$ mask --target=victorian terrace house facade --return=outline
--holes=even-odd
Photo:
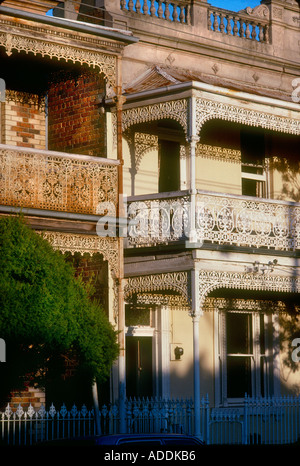
[[[122,64],[124,105],[122,119],[124,170],[124,192],[127,196],[128,228],[124,260],[126,310],[125,317],[127,370],[126,379],[127,395],[133,397],[193,398],[196,436],[201,432],[200,407],[206,393],[215,409],[241,409],[246,397],[270,397],[299,394],[299,365],[291,359],[295,335],[299,335],[298,309],[299,303],[299,94],[299,3],[295,1],[268,0],[255,7],[236,12],[216,8],[204,1],[103,1],[97,4],[111,25],[128,28],[140,41],[125,48]],[[111,108],[110,152],[115,151],[116,115],[113,102],[108,96],[106,102]],[[289,334],[289,323],[295,320],[296,324]]]
[[[42,77],[46,67],[61,65],[53,57],[65,59],[64,74],[71,67],[70,60],[89,67],[96,65],[107,79],[100,100],[103,125],[82,143],[74,142],[84,127],[82,115],[88,106],[75,111],[77,127],[72,129],[70,111],[64,123],[55,117],[59,103],[67,105],[67,95],[76,95],[79,76],[72,91],[68,79],[56,73],[47,92],[47,112],[38,112],[48,116],[46,147],[15,148],[26,141],[3,140],[4,167],[11,167],[5,184],[4,206],[26,207],[33,226],[44,230],[52,243],[64,251],[100,252],[120,279],[115,285],[115,304],[109,317],[119,326],[122,349],[118,367],[112,376],[111,401],[127,398],[193,399],[193,434],[204,435],[200,417],[202,398],[207,396],[216,412],[242,412],[246,396],[266,398],[300,394],[299,365],[292,358],[293,342],[299,333],[299,172],[299,3],[295,0],[263,0],[260,5],[237,12],[216,8],[204,1],[95,0],[87,2],[60,2],[46,28],[31,17],[14,19],[3,2],[0,8],[2,57],[5,62],[21,60],[23,49]],[[100,183],[100,197],[96,196],[95,203],[121,214],[123,234],[117,237],[112,229],[105,238],[96,235],[96,209],[92,194],[99,193],[98,186],[82,183],[90,166],[93,183]],[[5,75],[8,90],[4,108],[10,109],[10,99],[33,92],[16,86],[15,76]],[[66,161],[72,168],[72,180],[64,186]],[[118,166],[120,185],[107,183],[107,170],[117,178]],[[121,195],[122,211],[114,210],[118,191]],[[5,188],[15,176],[21,188]],[[44,178],[43,182],[32,182],[32,173]],[[100,151],[94,145],[105,134]],[[38,193],[36,188],[48,184],[50,188]],[[46,160],[48,173],[44,171],[46,165],[34,160]],[[94,171],[100,163],[99,177]],[[72,20],[60,17],[69,14]]]

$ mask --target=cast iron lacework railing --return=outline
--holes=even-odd
[[[190,1],[178,0],[174,1],[164,0],[120,0],[120,6],[122,10],[142,15],[153,17],[157,17],[165,20],[183,23],[190,24]]]
[[[46,151],[2,145],[0,143],[0,204],[8,206],[43,209],[86,214],[97,214],[97,207],[106,203],[116,206],[118,195],[117,162],[106,160],[101,158],[69,154],[58,152]]]
[[[269,20],[263,17],[251,17],[249,14],[241,12],[235,12],[219,8],[211,7],[208,10],[208,29],[226,35],[239,37],[268,43],[269,41]]]
[[[250,247],[292,251],[300,248],[300,204],[281,201],[255,198],[197,191],[195,223],[198,242]],[[159,244],[167,244],[171,242],[188,239],[191,214],[191,204],[189,195],[183,192],[164,195],[141,196],[129,199],[128,208],[129,225],[128,230],[128,247],[152,246]]]
[[[300,396],[264,397],[250,397],[246,396],[239,407],[211,407],[208,395],[201,398],[200,409],[200,425],[201,435],[206,444],[290,444],[299,442],[300,428]],[[60,408],[53,405],[46,409],[43,405],[38,409],[34,409],[31,405],[26,408],[20,405],[14,408],[8,404],[0,414],[0,445],[29,445],[50,440],[77,437],[83,437],[96,434],[98,425],[101,429],[101,433],[106,434],[119,433],[120,412],[117,401],[115,404],[105,405],[96,410],[87,408],[84,404],[81,409],[73,405],[70,410],[64,404]],[[135,398],[126,400],[125,424],[127,433],[159,432],[194,434],[194,402],[190,399]]]

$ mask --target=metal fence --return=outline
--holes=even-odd
[[[208,444],[290,444],[299,441],[300,433],[300,397],[252,398],[246,396],[242,407],[233,408],[225,407],[220,408],[210,407],[208,397],[202,399],[200,410],[202,439]],[[36,411],[30,404],[27,409],[20,405],[14,409],[9,405],[0,414],[0,442],[4,445],[30,445],[49,440],[69,437],[95,435],[99,424],[102,433],[110,434],[119,432],[119,411],[117,403],[109,406],[104,405],[100,410],[95,411],[84,406],[80,410],[74,405],[69,411],[64,404],[59,410],[52,405],[47,409],[43,406]],[[128,433],[147,432],[170,432],[194,434],[194,408],[192,400],[170,400],[153,398],[151,399],[130,399],[126,401],[126,424]]]

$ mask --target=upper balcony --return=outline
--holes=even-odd
[[[99,206],[105,205],[114,206],[116,213],[118,200],[118,161],[96,157],[52,151],[5,145],[0,143],[0,206],[17,207],[25,211],[29,209],[37,209],[47,211],[89,215],[100,215]]]
[[[192,198],[188,191],[168,193],[157,195],[141,195],[128,198],[128,215],[129,219],[127,244],[128,248],[147,247],[153,247],[159,245],[165,245],[189,241],[191,226],[195,227],[198,246],[207,245],[227,245],[254,249],[260,252],[269,250],[276,251],[295,251],[300,249],[300,203],[255,198],[197,190],[195,209],[193,205]]]
[[[2,211],[26,210],[41,216],[54,212],[56,217],[70,218],[70,213],[80,219],[84,215],[98,215],[98,204],[107,203],[114,206],[116,213],[118,202],[118,180],[119,162],[107,159],[105,140],[105,118],[100,107],[106,88],[117,90],[121,79],[119,58],[124,47],[134,39],[129,32],[46,15],[46,11],[60,3],[48,0],[44,2],[1,1],[0,11],[0,192]]]

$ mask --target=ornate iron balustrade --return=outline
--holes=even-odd
[[[0,143],[0,201],[2,205],[27,208],[33,208],[85,214],[97,214],[97,208],[99,204],[103,205],[107,204],[116,206],[118,198],[118,162],[101,158],[79,155],[67,154],[58,152],[46,151],[2,145]]]
[[[138,14],[176,22],[190,24],[191,22],[190,1],[178,0],[174,1],[164,0],[128,0],[120,0],[120,6],[122,10]]]
[[[300,204],[280,201],[204,192],[198,191],[196,203],[195,221],[198,243],[212,243],[219,244],[292,251],[300,248]],[[167,244],[171,242],[189,239],[189,234],[191,211],[190,196],[184,192],[179,193],[173,193],[168,196],[164,195],[141,196],[130,199],[128,210],[128,247],[152,246],[159,244]]]
[[[139,196],[130,199],[128,206],[128,243],[129,247],[153,246],[157,244],[165,244],[183,239],[187,239],[188,235],[190,212],[190,199],[188,194],[182,193],[174,193],[170,196],[162,195],[157,198],[157,195]]]
[[[199,192],[197,196],[196,229],[199,239],[213,243],[234,245],[258,248],[264,248],[280,250],[295,250],[300,248],[300,205],[295,203],[238,196],[211,194],[204,194]]]
[[[239,37],[268,43],[269,41],[269,11],[267,6],[263,5],[260,5],[254,9],[248,8],[242,12],[235,12],[219,8],[212,7],[208,9],[208,29],[217,32],[231,36]]]

